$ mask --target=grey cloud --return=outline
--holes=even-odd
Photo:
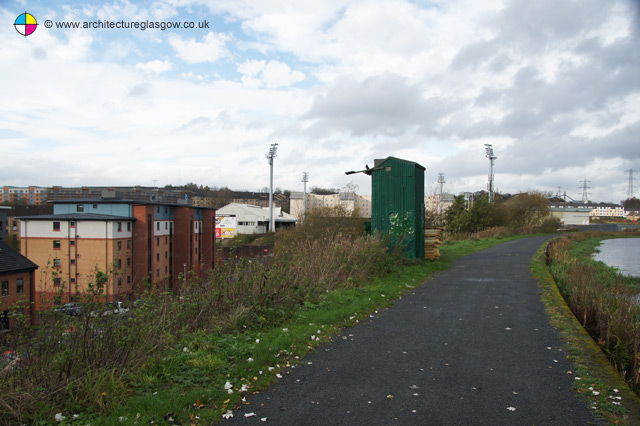
[[[436,98],[423,98],[421,85],[412,84],[402,77],[390,72],[358,81],[351,77],[339,78],[325,94],[317,95],[309,111],[303,118],[309,120],[315,120],[310,129],[312,133],[325,135],[337,132],[344,132],[358,136],[373,134],[396,136],[404,134],[409,128],[429,129],[435,127],[435,123],[449,109],[444,100]]]
[[[32,52],[33,57],[38,60],[43,60],[47,59],[47,54],[45,50],[43,48],[37,47],[38,48],[34,48]]]
[[[209,117],[200,116],[195,118],[173,130],[172,133],[179,133],[196,129],[210,126],[214,121]]]
[[[129,92],[128,96],[132,97],[136,97],[143,96],[149,93],[151,86],[150,84],[145,82],[146,83],[140,83],[134,86]]]

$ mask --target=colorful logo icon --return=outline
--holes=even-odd
[[[34,33],[38,25],[36,20],[34,16],[26,12],[17,17],[14,23],[15,29],[22,35],[26,37]]]

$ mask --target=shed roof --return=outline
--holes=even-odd
[[[423,170],[426,170],[426,168],[418,163],[416,162],[411,161],[398,158],[397,157],[389,156],[389,157],[382,159],[374,159],[374,167],[378,167],[384,163],[390,160],[394,160],[411,164]]]

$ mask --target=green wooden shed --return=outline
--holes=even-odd
[[[406,255],[412,258],[424,258],[424,232],[425,216],[424,193],[424,176],[425,168],[418,163],[389,156],[385,159],[374,159],[374,168],[366,170],[372,177],[372,208],[371,231],[390,235],[392,245],[403,244]]]

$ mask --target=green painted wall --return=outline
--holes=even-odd
[[[372,231],[390,235],[392,246],[400,243],[404,246],[406,255],[412,258],[424,258],[424,176],[425,168],[417,163],[392,157],[381,160],[377,160],[372,174],[372,212],[371,227]]]

